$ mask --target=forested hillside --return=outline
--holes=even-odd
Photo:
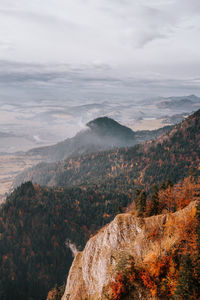
[[[65,281],[70,266],[72,262],[72,254],[68,244],[73,243],[80,251],[91,235],[111,220],[119,210],[119,206],[126,207],[131,200],[129,196],[112,191],[112,193],[103,193],[97,190],[83,189],[78,187],[62,189],[64,188],[51,189],[47,188],[41,188],[37,185],[33,186],[31,182],[27,182],[13,192],[6,202],[0,209],[0,300],[18,299],[22,300],[33,299],[37,300],[46,298],[47,292],[57,283],[60,285]]]
[[[116,214],[125,210],[132,202],[136,204],[135,209],[139,216],[149,216],[166,211],[173,211],[177,209],[172,185],[185,177],[188,173],[192,174],[193,178],[197,178],[199,172],[200,146],[200,111],[198,111],[167,134],[151,142],[129,148],[125,148],[104,152],[100,152],[74,158],[55,164],[46,164],[39,166],[28,174],[26,179],[43,180],[42,185],[54,185],[54,187],[41,187],[28,182],[15,190],[7,199],[0,209],[0,270],[1,276],[0,287],[1,299],[8,300],[18,299],[23,300],[28,299],[41,300],[45,299],[47,292],[57,284],[61,285],[65,280],[72,261],[72,256],[68,246],[72,243],[81,250],[90,236],[103,226],[112,220]],[[158,202],[158,193],[162,200]],[[183,206],[188,205],[187,200]],[[188,195],[193,195],[190,190]]]
[[[175,182],[185,177],[188,173],[190,168],[194,167],[198,169],[200,165],[200,109],[180,124],[175,126],[172,130],[153,141],[150,141],[143,144],[132,147],[94,153],[72,158],[58,163],[48,164],[41,164],[24,173],[16,179],[16,186],[25,180],[30,180],[41,185],[54,186],[63,186],[91,184],[101,184],[107,189],[111,189],[115,188],[116,184],[122,189],[139,185],[148,187],[151,184],[160,182],[169,178]]]
[[[102,117],[93,120],[86,124],[85,129],[75,135],[74,137],[70,138],[51,146],[42,147],[33,149],[28,151],[24,156],[37,156],[41,157],[41,160],[47,162],[53,162],[66,159],[71,156],[78,156],[84,154],[100,151],[112,149],[117,147],[121,147],[132,146],[137,144],[157,137],[166,132],[170,130],[174,126],[165,126],[159,129],[150,131],[149,130],[137,131],[133,131],[129,128],[120,124],[114,120],[110,118],[106,117]]]

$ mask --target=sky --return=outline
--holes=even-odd
[[[148,94],[168,96],[192,93],[199,95],[200,71],[200,44],[199,40],[200,32],[200,0],[44,0],[40,1],[14,0],[0,0],[0,101],[10,101],[52,99],[62,99],[71,101],[77,99],[85,101],[97,98],[104,99],[118,96],[129,99],[132,95],[136,98],[146,97]]]
[[[162,111],[155,104],[157,100],[163,97],[194,95],[200,96],[200,0],[194,0],[31,0],[0,0],[0,133],[8,134],[8,138],[0,138],[0,149],[14,151],[17,144],[20,148],[23,144],[29,148],[36,144],[49,144],[72,136],[84,127],[86,123],[96,117],[106,115],[114,118],[121,123],[134,128],[139,119],[166,118],[171,115],[188,112],[185,107],[181,107],[177,112],[166,109]],[[19,144],[19,135],[22,140]]]

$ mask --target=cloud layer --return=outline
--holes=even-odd
[[[0,49],[0,58],[5,59],[30,62],[79,63],[89,63],[128,64],[137,65],[144,63],[154,64],[163,62],[164,57],[168,63],[182,62],[189,59],[193,62],[199,59],[199,51],[198,38],[200,27],[199,13],[200,9],[199,1],[195,0],[132,0],[77,0],[73,1],[59,0],[28,1],[24,0],[1,0],[0,7],[0,32],[1,36]]]
[[[96,91],[104,85],[105,91],[110,95],[114,87],[134,87],[138,88],[137,94],[143,91],[145,82],[150,89],[156,86],[160,87],[159,91],[166,93],[166,87],[171,88],[176,84],[181,94],[181,89],[187,86],[188,93],[194,86],[194,92],[198,93],[200,62],[200,44],[199,40],[200,28],[200,0],[77,0],[73,1],[67,0],[36,0],[32,1],[22,0],[0,0],[0,82],[1,86],[0,101],[4,97],[12,97],[12,93],[17,90],[19,98],[23,94],[30,97],[41,98],[50,97],[46,87],[54,94],[63,97],[66,92],[74,94],[79,87],[79,96],[87,96],[88,87]],[[31,87],[33,90],[30,96]]]

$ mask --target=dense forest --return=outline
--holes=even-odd
[[[175,211],[182,208],[190,202],[194,200],[185,196],[184,186],[190,185],[186,178],[183,185],[182,180],[190,173],[195,181],[199,174],[200,147],[200,111],[198,111],[168,133],[154,141],[133,147],[95,153],[69,159],[59,163],[41,165],[31,170],[26,179],[41,180],[43,187],[27,182],[16,189],[7,199],[0,209],[0,298],[6,300],[16,299],[25,300],[42,300],[46,298],[48,292],[57,284],[61,286],[65,280],[73,258],[68,244],[72,243],[81,251],[90,236],[103,226],[112,220],[116,214],[124,211],[126,207],[132,207],[138,216],[151,216],[159,213]],[[184,195],[177,198],[177,190],[182,190]],[[55,187],[47,187],[48,184]],[[176,266],[180,266],[179,260]],[[194,259],[190,258],[194,264]]]
[[[73,257],[68,243],[75,244],[78,250],[82,250],[87,240],[103,226],[112,220],[115,215],[125,210],[130,211],[141,217],[154,215],[165,212],[173,212],[186,206],[192,201],[196,200],[197,193],[200,189],[200,184],[192,181],[190,177],[174,185],[169,180],[158,186],[154,185],[148,193],[141,189],[135,190],[135,195],[128,193],[121,193],[113,191],[109,193],[105,191],[76,187],[51,189],[53,188],[42,188],[29,182],[21,185],[21,187],[17,188],[2,207],[0,211],[0,262],[1,270],[0,293],[1,299],[45,299],[49,290],[56,285],[61,286],[66,280],[67,273],[71,265]],[[151,238],[155,238],[157,233],[153,232]]]
[[[67,273],[72,262],[72,254],[68,244],[73,243],[79,250],[81,250],[91,235],[111,220],[122,207],[126,207],[131,200],[128,195],[113,192],[111,193],[103,193],[97,190],[85,189],[77,187],[63,189],[63,188],[52,189],[46,188],[42,188],[29,182],[27,182],[14,191],[0,210],[0,268],[1,272],[0,285],[0,299],[18,299],[22,300],[33,299],[45,299],[47,293],[56,283],[60,285],[66,280]]]

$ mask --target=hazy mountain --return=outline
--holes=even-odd
[[[72,137],[81,130],[85,128],[85,124],[94,119],[102,116],[106,116],[115,120],[135,130],[152,129],[162,127],[162,120],[167,118],[169,122],[164,124],[172,124],[169,119],[172,115],[186,113],[188,114],[200,108],[200,102],[198,96],[192,96],[172,97],[168,98],[164,97],[152,97],[148,96],[142,102],[140,98],[131,96],[129,98],[123,97],[119,100],[108,98],[110,99],[87,100],[66,102],[61,100],[53,101],[48,100],[38,101],[14,101],[8,102],[0,100],[1,119],[0,122],[0,132],[11,132],[17,137],[11,137],[0,141],[0,152],[13,153],[19,151],[27,151],[31,149],[46,146],[53,145],[68,138]],[[181,99],[189,99],[192,105],[177,105],[177,107],[167,108],[160,109],[158,106],[159,102],[168,101],[170,104]]]
[[[57,161],[65,159],[70,156],[76,156],[97,151],[106,150],[118,147],[123,147],[132,146],[142,142],[156,137],[163,133],[168,131],[172,127],[167,126],[157,130],[149,131],[148,130],[142,131],[138,131],[134,132],[129,128],[120,124],[114,120],[110,118],[106,117],[102,117],[94,120],[86,124],[87,129],[78,133],[75,137],[65,140],[52,146],[42,147],[29,150],[25,155],[37,155],[41,156],[41,161]]]
[[[188,115],[188,113],[183,113],[179,114],[175,114],[171,116],[165,116],[163,122],[163,124],[174,124],[174,125],[179,123],[185,119]]]
[[[28,180],[38,184],[50,186],[67,186],[81,184],[88,184],[102,182],[106,182],[105,187],[108,188],[113,185],[113,181],[118,182],[119,189],[134,185],[143,185],[161,181],[167,177],[172,179],[175,182],[187,175],[190,167],[198,167],[199,163],[198,160],[200,156],[199,146],[200,114],[200,109],[181,123],[172,128],[169,132],[160,136],[156,139],[137,146],[98,152],[75,157],[71,157],[67,160],[53,163],[42,163],[29,170],[25,171],[16,178],[15,185],[16,186]]]
[[[140,131],[134,132],[130,129],[120,124],[109,118],[104,117],[93,120],[87,124],[87,129],[81,132],[71,139],[67,139],[64,141],[52,146],[36,148],[33,149],[34,142],[22,136],[18,136],[7,138],[4,137],[0,138],[0,149],[5,152],[0,154],[0,160],[1,167],[0,174],[0,201],[4,198],[4,194],[10,190],[12,190],[12,184],[16,176],[20,174],[24,170],[33,166],[42,161],[47,162],[58,161],[73,156],[77,156],[93,152],[111,149],[118,147],[132,145],[154,138],[160,135],[171,128],[166,126],[167,127],[152,131]],[[15,153],[21,149],[21,144],[27,149],[33,148],[31,151],[25,152],[21,152]],[[8,154],[8,149],[15,151],[13,154]]]
[[[196,110],[195,109],[200,105],[200,98],[194,95],[188,95],[190,96],[180,97],[171,97],[165,98],[161,101],[157,103],[157,107],[163,109],[171,109],[184,110],[188,111],[192,109]]]
[[[15,135],[11,133],[0,132],[0,138],[3,138],[14,137]]]

